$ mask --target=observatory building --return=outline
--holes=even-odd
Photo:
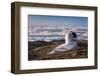
[[[66,33],[65,38],[65,43],[58,46],[50,52],[47,54],[53,54],[58,51],[59,52],[67,51],[68,50],[73,49],[78,47],[77,42],[77,34],[75,32],[71,31],[70,31]]]

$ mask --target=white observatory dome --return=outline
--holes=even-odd
[[[79,47],[77,45],[77,36],[75,32],[70,31],[66,33],[65,38],[65,43],[58,46],[56,48],[50,52],[48,53],[51,54],[52,54],[58,51],[61,52],[65,51]]]

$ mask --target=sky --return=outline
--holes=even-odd
[[[87,27],[88,23],[88,18],[86,17],[82,17],[68,16],[52,16],[38,15],[29,15],[28,18],[28,22],[29,26],[37,25],[41,25],[54,26],[55,25],[62,26],[62,25],[67,26],[70,27],[68,26],[73,27]]]

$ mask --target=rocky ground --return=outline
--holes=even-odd
[[[82,40],[78,41],[78,46],[80,47],[75,49],[64,51],[66,52],[57,52],[54,54],[52,54],[48,55],[48,52],[52,51],[54,48],[64,43],[64,40],[53,40],[55,41],[48,42],[44,41],[40,41],[28,42],[28,60],[46,60],[50,59],[48,60],[53,59],[70,59],[83,58],[87,58],[88,56],[87,57],[88,52],[88,48],[87,50],[88,44],[86,40]]]

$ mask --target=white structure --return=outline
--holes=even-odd
[[[61,52],[65,51],[79,47],[77,45],[77,36],[75,32],[69,31],[65,36],[65,43],[60,45],[50,52],[47,54],[53,54],[57,51]]]

